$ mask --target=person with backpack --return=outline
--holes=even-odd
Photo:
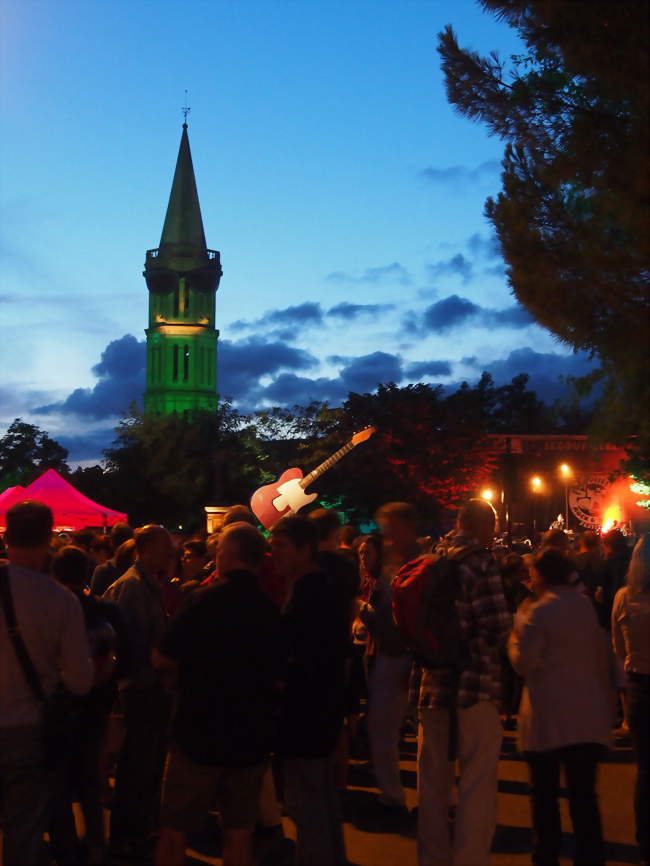
[[[394,613],[405,640],[414,652],[421,674],[418,697],[419,719],[417,768],[419,801],[418,822],[418,859],[420,866],[440,866],[451,863],[487,866],[496,823],[497,785],[502,732],[498,706],[500,698],[500,651],[510,632],[512,620],[504,594],[498,566],[490,551],[496,526],[496,512],[486,500],[472,499],[460,509],[456,531],[446,538],[446,546],[439,555],[408,564],[397,577],[394,588]],[[456,758],[459,763],[460,777],[454,836],[450,840],[448,812]],[[405,586],[410,576],[419,604],[408,604]]]

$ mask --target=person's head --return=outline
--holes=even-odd
[[[461,507],[457,519],[457,527],[460,532],[476,540],[484,547],[490,547],[493,541],[497,525],[497,514],[490,502],[481,498],[476,498],[468,501]]]
[[[580,552],[589,553],[598,553],[600,549],[600,540],[598,534],[591,530],[586,530],[580,535],[579,544]]]
[[[123,522],[119,522],[114,524],[111,530],[111,540],[115,550],[125,542],[132,538],[133,538],[134,532],[133,528],[127,523]]]
[[[295,515],[283,518],[273,527],[271,537],[271,551],[275,568],[279,575],[291,580],[295,580],[314,569],[318,550],[318,533],[315,523],[308,518]]]
[[[351,549],[355,540],[359,537],[359,532],[355,526],[348,524],[341,527],[340,534],[340,545],[342,548]]]
[[[216,557],[219,543],[219,539],[221,530],[212,534],[207,538],[206,543],[207,555],[209,561],[216,561]]]
[[[131,538],[122,543],[116,550],[113,558],[118,577],[125,573],[134,563],[136,556],[136,547],[135,540]]]
[[[560,529],[552,529],[544,534],[542,542],[542,549],[553,549],[565,554],[569,553],[570,547],[570,539],[564,530]]]
[[[319,550],[335,551],[339,548],[341,526],[340,519],[336,511],[325,508],[319,508],[309,513],[308,517],[313,522],[317,529]]]
[[[516,553],[509,553],[500,561],[500,572],[504,584],[515,585],[519,582],[526,581],[529,577],[529,571],[523,557]]]
[[[90,553],[96,537],[95,531],[91,528],[85,527],[72,533],[72,541],[73,545],[81,548],[88,553]]]
[[[87,553],[80,547],[73,545],[66,545],[57,550],[52,559],[50,568],[53,577],[61,583],[74,591],[81,591],[87,583],[90,563]]]
[[[262,535],[257,529],[246,522],[228,524],[222,531],[217,554],[217,565],[220,575],[224,576],[230,572],[237,570],[242,570],[258,574],[263,564],[266,552],[266,541]]]
[[[6,523],[5,542],[9,561],[33,570],[40,570],[48,555],[52,535],[53,517],[51,509],[43,503],[33,500],[26,500],[13,505],[6,513]]]
[[[627,575],[627,584],[633,593],[650,593],[650,533],[645,533],[637,542],[632,553]]]
[[[109,536],[101,535],[103,536],[96,536],[93,541],[91,547],[91,552],[98,564],[103,564],[109,560],[112,556],[114,551],[113,545]]]
[[[605,552],[611,556],[619,556],[627,554],[627,541],[620,529],[612,529],[603,535],[602,538],[603,545]]]
[[[373,577],[377,577],[381,569],[382,537],[377,534],[373,534],[362,537],[357,548],[360,566],[365,573]]]
[[[416,545],[418,534],[418,515],[414,506],[405,502],[389,502],[379,508],[375,516],[384,540],[396,548],[405,550]]]
[[[147,525],[136,530],[134,535],[137,554],[137,558],[146,570],[154,576],[168,568],[174,554],[174,550],[170,534],[164,527],[157,525]]]
[[[181,556],[182,577],[184,582],[194,579],[208,562],[207,549],[206,542],[199,540],[191,540],[186,542],[182,545]]]
[[[227,510],[223,518],[221,529],[223,530],[226,526],[242,522],[247,523],[256,528],[258,524],[257,520],[249,508],[244,505],[234,505]]]
[[[565,586],[569,584],[570,577],[575,571],[575,567],[571,560],[561,551],[556,548],[551,547],[543,550],[535,557],[532,573],[532,589],[539,598],[547,591],[557,586]]]

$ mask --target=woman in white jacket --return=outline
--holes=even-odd
[[[592,602],[568,584],[575,569],[573,563],[558,550],[548,549],[535,558],[531,581],[537,600],[530,608],[526,621],[517,621],[509,645],[509,655],[514,668],[524,678],[526,686],[519,717],[520,747],[529,765],[534,840],[533,863],[537,866],[559,866],[561,825],[558,801],[561,768],[564,767],[576,847],[574,862],[577,866],[599,866],[605,862],[600,815],[596,791],[597,768],[604,749],[608,745],[613,718],[615,683],[606,634],[600,626]]]

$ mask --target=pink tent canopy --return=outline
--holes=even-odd
[[[48,505],[53,511],[55,529],[80,529],[87,526],[111,526],[118,522],[127,522],[127,515],[96,503],[79,492],[53,469],[48,469],[45,473],[25,488],[9,488],[0,497],[0,526],[6,526],[5,516],[8,509],[17,502],[27,499],[37,500]],[[6,496],[14,490],[18,491],[17,495]]]

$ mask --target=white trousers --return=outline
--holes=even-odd
[[[453,847],[449,836],[448,811],[455,767],[448,759],[449,711],[440,709],[421,709],[418,742],[418,866],[487,866],[496,825],[498,769],[502,738],[502,728],[497,708],[492,702],[482,701],[469,708],[458,710],[458,757],[460,776]]]
[[[368,730],[373,768],[382,803],[391,806],[403,806],[405,802],[405,794],[399,774],[399,745],[401,728],[408,704],[409,679],[412,662],[410,656],[392,656],[379,653],[376,658],[370,675],[369,694]]]

